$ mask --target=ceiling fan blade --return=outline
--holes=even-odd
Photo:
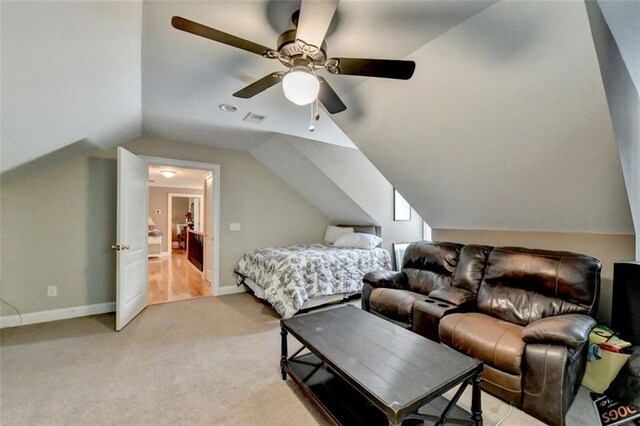
[[[301,41],[308,45],[317,49],[321,46],[327,31],[337,8],[339,0],[302,0],[296,35],[296,39]]]
[[[212,40],[238,48],[267,57],[272,57],[268,54],[274,50],[261,45],[241,38],[212,28],[178,16],[174,16],[171,21],[172,26],[177,29]]]
[[[341,112],[347,109],[347,108],[335,92],[328,83],[323,77],[317,77],[320,83],[320,87],[318,97],[320,101],[325,107],[329,113],[333,114]]]
[[[416,64],[412,61],[396,60],[374,59],[344,58],[331,58],[327,60],[327,69],[331,72],[339,74],[364,76],[386,78],[407,80],[411,78],[414,72]]]
[[[284,74],[283,72],[277,72],[268,75],[247,86],[239,91],[233,94],[234,97],[242,98],[246,99],[251,98],[256,95],[278,83],[282,81],[282,78]]]

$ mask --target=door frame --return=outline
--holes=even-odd
[[[195,194],[179,193],[168,193],[167,216],[167,230],[172,232],[172,216],[171,218],[172,210],[173,198],[200,198],[200,210],[199,214],[202,222],[204,208],[203,207],[203,201],[204,195]],[[168,251],[170,256],[172,254],[172,243],[169,239]],[[205,220],[208,218],[204,218]]]
[[[213,269],[212,278],[213,278],[212,287],[212,296],[220,296],[220,212],[221,182],[220,178],[221,174],[221,167],[219,164],[199,162],[161,157],[139,156],[150,165],[157,165],[178,167],[207,170],[212,172],[214,180],[213,185],[213,196],[214,206],[212,214],[213,217],[208,217],[204,220],[210,220],[213,225],[213,255],[211,261]]]

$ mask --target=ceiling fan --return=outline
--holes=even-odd
[[[411,78],[415,69],[415,62],[399,60],[348,58],[328,58],[326,44],[324,38],[340,0],[319,1],[315,0],[302,0],[301,9],[293,14],[292,19],[295,28],[284,32],[279,36],[276,50],[264,46],[181,17],[173,16],[171,23],[177,29],[254,53],[269,59],[277,59],[289,70],[274,72],[239,90],[233,96],[241,98],[250,98],[282,81],[285,96],[294,103],[300,105],[307,105],[318,99],[331,115],[346,110],[346,106],[322,76],[317,76],[316,71],[324,69],[332,74],[365,76],[407,80]]]

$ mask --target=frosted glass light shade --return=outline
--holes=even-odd
[[[318,79],[310,72],[303,70],[293,70],[286,74],[283,79],[283,89],[286,98],[298,105],[307,105],[314,101],[317,97],[320,85]]]

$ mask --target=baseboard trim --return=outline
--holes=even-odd
[[[219,290],[218,295],[221,296],[235,294],[246,292],[246,290],[245,286],[241,285],[242,286],[228,286],[220,287]]]
[[[10,315],[0,317],[0,328],[14,327],[19,326],[53,321],[106,313],[115,312],[115,302],[103,303],[44,311],[34,312],[22,314],[22,323],[18,315]]]
[[[154,254],[150,254],[149,253],[148,258],[158,258],[171,256],[171,252],[159,252],[161,253]]]

